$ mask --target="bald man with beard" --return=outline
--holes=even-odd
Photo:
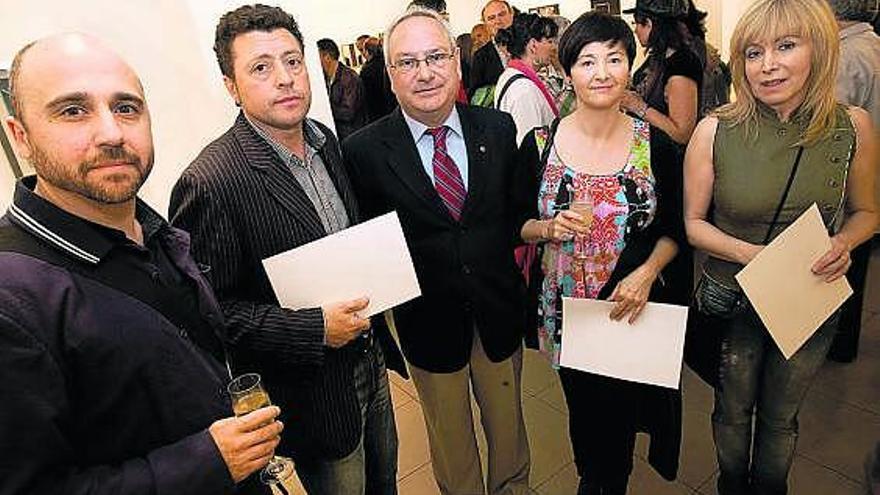
[[[234,419],[225,389],[230,377],[223,363],[226,352],[218,336],[223,323],[219,307],[197,264],[190,258],[188,234],[173,228],[135,195],[151,171],[154,156],[149,112],[138,76],[121,58],[96,39],[81,34],[65,34],[39,40],[22,48],[14,58],[10,80],[15,116],[5,123],[21,156],[32,164],[37,174],[17,182],[13,204],[0,221],[0,398],[0,494],[200,494],[267,493],[267,488],[248,477],[266,465],[279,440],[278,407],[267,407]]]

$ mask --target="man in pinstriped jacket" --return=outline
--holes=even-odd
[[[227,339],[235,372],[254,371],[262,374],[273,400],[281,406],[286,428],[277,452],[293,457],[301,480],[310,494],[396,494],[397,439],[383,354],[378,342],[388,334],[369,329],[370,322],[356,314],[367,306],[366,298],[295,311],[280,307],[260,261],[345,228],[357,221],[357,208],[341,163],[338,141],[328,127],[307,118],[311,94],[303,57],[303,40],[294,19],[280,8],[258,5],[241,7],[222,16],[216,30],[215,49],[227,89],[241,111],[231,129],[207,146],[184,172],[172,192],[170,215],[173,224],[191,233],[194,258],[210,267],[209,275],[228,322]],[[392,344],[390,358],[399,353]]]

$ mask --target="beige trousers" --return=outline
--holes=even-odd
[[[410,365],[409,369],[420,398],[429,440],[434,474],[442,495],[482,495],[486,493],[486,484],[490,495],[515,495],[532,493],[528,486],[530,455],[526,432],[523,420],[521,396],[522,347],[510,358],[495,364],[487,358],[476,332],[469,364],[455,373],[432,373]],[[488,444],[488,480],[484,485],[480,457],[476,440],[470,396],[471,387],[479,408],[481,420]]]

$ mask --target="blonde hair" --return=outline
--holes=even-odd
[[[834,91],[839,57],[839,44],[837,23],[826,0],[758,0],[746,11],[737,24],[730,42],[730,65],[736,101],[719,108],[715,113],[720,120],[730,126],[745,125],[748,133],[756,137],[758,116],[757,102],[745,74],[745,52],[750,45],[766,40],[775,40],[784,36],[798,36],[810,40],[812,49],[810,74],[805,83],[805,97],[800,109],[801,113],[809,117],[809,122],[797,145],[812,145],[832,131],[835,124],[836,99]]]

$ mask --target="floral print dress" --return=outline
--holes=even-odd
[[[655,191],[655,182],[650,163],[649,124],[634,118],[630,153],[626,163],[618,172],[607,175],[593,175],[576,171],[562,161],[554,145],[549,151],[539,191],[538,206],[541,219],[550,219],[559,211],[569,209],[572,200],[589,197],[592,203],[593,218],[588,235],[571,241],[546,243],[541,267],[545,275],[539,301],[539,322],[538,335],[541,352],[546,355],[554,367],[558,367],[561,344],[562,318],[562,297],[596,298],[610,277],[632,233],[647,228],[654,219],[657,203]],[[547,132],[539,130],[535,133],[540,151],[547,142]]]

